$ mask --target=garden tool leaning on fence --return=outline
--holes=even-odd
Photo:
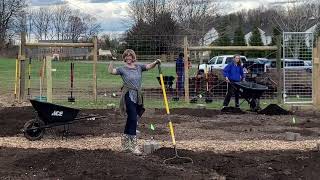
[[[74,80],[74,64],[75,63],[71,62],[70,67],[70,96],[68,98],[68,102],[75,102],[75,97],[73,95],[73,90],[74,86],[73,88]]]
[[[205,102],[207,103],[211,103],[213,101],[211,97],[210,98],[209,84],[208,71],[209,71],[206,63],[205,68],[205,73],[206,87],[206,91]]]
[[[175,155],[174,157],[166,159],[164,161],[165,164],[173,164],[180,160],[184,161],[181,163],[193,163],[193,161],[191,158],[187,157],[182,157],[178,155],[175,138],[174,132],[173,125],[170,118],[170,112],[167,98],[165,89],[163,77],[161,69],[161,64],[158,64],[158,68],[159,72],[161,86],[163,94],[163,97],[165,105],[168,121],[169,122],[170,134],[172,139],[172,143],[174,147]]]

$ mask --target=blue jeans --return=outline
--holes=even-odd
[[[127,119],[124,131],[124,134],[131,135],[136,135],[137,123],[138,117],[137,119],[138,113],[138,104],[135,103],[131,101],[131,97],[130,99],[129,94],[128,92],[125,96],[126,107]]]
[[[183,96],[184,92],[184,76],[182,73],[181,75],[177,75],[177,85],[176,83],[177,87],[175,88],[177,88],[178,96]]]

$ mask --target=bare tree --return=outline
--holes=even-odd
[[[37,39],[44,40],[42,39],[46,40],[48,39],[49,31],[51,27],[51,21],[52,13],[49,7],[42,7],[41,8],[33,10],[32,13],[33,32],[34,32],[37,38]]]
[[[131,18],[134,24],[143,24],[142,22],[146,23],[152,26],[153,28],[152,32],[157,33],[166,32],[160,29],[177,28],[174,30],[180,34],[191,35],[195,38],[195,41],[197,41],[202,37],[213,27],[214,16],[219,13],[218,8],[221,2],[218,0],[131,0],[129,6],[130,11],[129,12]],[[157,24],[157,20],[160,18],[168,23],[161,23],[168,25],[172,25],[172,27],[159,27]],[[164,15],[168,18],[163,19]],[[168,32],[172,32],[171,30]]]
[[[66,37],[65,36],[67,29],[67,22],[71,13],[71,10],[68,5],[56,5],[56,6],[53,10],[52,18],[52,22],[54,29],[55,35],[58,40],[62,40]]]
[[[42,7],[33,9],[32,14],[32,23],[33,23],[32,27],[33,32],[37,39],[44,40],[50,39],[63,40],[71,40],[75,42],[82,36],[91,37],[89,36],[95,35],[101,30],[100,25],[95,18],[78,10],[73,10],[66,4],[61,5],[57,5],[48,7]]]
[[[16,18],[20,16],[21,18],[21,13],[26,5],[25,0],[0,0],[0,48],[4,46],[3,45],[8,38],[7,35],[8,35],[8,31],[10,27],[10,25],[15,19]]]
[[[84,17],[82,17],[82,19],[84,26],[85,32],[85,36],[90,37],[94,35],[98,35],[98,34],[101,30],[101,25],[98,23],[96,18],[90,15],[84,15]]]
[[[130,16],[129,17],[134,21],[132,22],[136,23],[141,20],[142,20],[149,23],[153,23],[157,15],[161,13],[168,12],[172,9],[170,6],[171,4],[169,0],[131,0],[129,4],[129,12]]]
[[[71,15],[68,20],[68,23],[67,30],[68,28],[67,39],[73,40],[71,41],[76,42],[81,35],[85,33],[86,29],[86,26],[80,17],[75,15]]]
[[[172,3],[171,7],[172,7],[174,17],[176,18],[178,22],[182,24],[185,28],[190,29],[196,29],[195,26],[206,24],[210,21],[210,16],[212,17],[217,14],[218,1],[198,0],[175,0],[170,3]]]
[[[291,31],[300,32],[305,31],[312,25],[319,22],[320,18],[319,13],[319,2],[317,1],[298,0],[292,1],[294,0],[289,0],[287,4],[283,7],[279,7],[275,8],[278,12],[274,14],[273,19],[276,27],[279,27],[281,31]]]

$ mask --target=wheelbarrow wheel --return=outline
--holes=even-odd
[[[27,139],[32,141],[39,140],[42,138],[45,132],[45,129],[41,127],[45,125],[43,121],[38,119],[33,119],[28,121],[27,121],[24,126],[24,135]]]

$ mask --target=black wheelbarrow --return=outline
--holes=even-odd
[[[233,82],[232,85],[236,87],[239,90],[241,98],[245,99],[248,103],[250,106],[250,110],[252,111],[256,111],[260,110],[260,103],[259,105],[260,98],[267,89],[268,91],[268,87],[266,86],[251,82],[243,81],[239,82]]]
[[[46,128],[51,128],[57,126],[64,126],[64,132],[66,135],[69,129],[69,125],[77,121],[82,120],[93,120],[101,118],[104,118],[104,116],[99,116],[84,114],[78,115],[80,111],[79,109],[72,108],[54,104],[46,102],[36,101],[38,100],[30,100],[33,107],[36,112],[36,118],[26,122],[23,129],[24,136],[28,139],[32,141],[41,139],[43,137]]]

